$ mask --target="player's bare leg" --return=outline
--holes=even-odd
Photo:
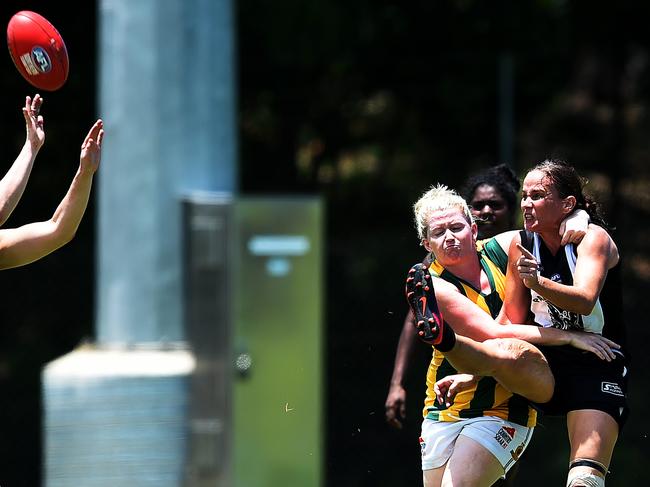
[[[440,487],[441,485],[443,475],[445,470],[446,464],[442,466],[434,469],[424,470],[423,473],[423,487]]]
[[[568,473],[568,485],[572,487],[587,485],[605,485],[605,476],[607,472],[618,435],[618,423],[609,415],[601,410],[574,410],[567,414],[567,426],[571,448],[570,455],[570,469]]]
[[[505,473],[503,467],[494,455],[476,441],[460,434],[455,442],[453,451],[448,461],[440,467],[423,471],[423,487],[450,487],[454,486],[489,487]]]
[[[441,483],[441,487],[463,486],[482,487],[489,487],[501,477],[504,475],[504,468],[493,454],[474,440],[460,434],[455,443],[454,450],[446,466]]]

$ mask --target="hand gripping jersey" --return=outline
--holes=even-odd
[[[436,381],[457,372],[445,358],[444,354],[434,349],[432,359],[427,374],[427,390],[423,414],[425,418],[440,421],[460,421],[464,419],[486,416],[498,417],[528,427],[536,426],[536,413],[525,398],[512,394],[491,377],[484,377],[471,389],[458,394],[449,409],[437,403],[433,387]],[[447,270],[435,259],[429,269],[432,275],[439,277],[455,285],[458,290],[494,318],[498,315],[503,302],[505,286],[505,276],[508,257],[496,240],[491,239],[477,242],[477,250],[481,265],[490,282],[490,294],[485,294]]]

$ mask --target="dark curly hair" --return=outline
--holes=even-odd
[[[520,187],[520,182],[512,169],[507,164],[500,164],[486,169],[469,177],[461,189],[461,194],[467,202],[471,201],[477,188],[483,185],[488,185],[496,189],[496,190],[506,202],[508,206],[508,211],[511,222],[515,221],[517,215],[518,205],[517,200]]]

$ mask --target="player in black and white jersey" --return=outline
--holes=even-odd
[[[626,401],[628,358],[626,354],[619,274],[620,258],[617,247],[607,230],[596,203],[583,193],[584,181],[572,167],[560,161],[545,161],[528,172],[523,182],[521,204],[525,229],[511,242],[504,305],[504,310],[508,320],[515,323],[523,322],[532,315],[537,325],[568,330],[579,330],[599,334],[622,345],[614,361],[602,361],[571,347],[540,347],[548,361],[556,381],[554,396],[550,402],[539,406],[545,414],[566,415],[570,447],[570,459],[567,487],[603,487],[619,432],[625,421],[628,410]],[[558,233],[560,222],[577,209],[587,210],[592,221],[583,240],[577,245],[562,245]]]

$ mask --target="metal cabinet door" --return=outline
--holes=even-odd
[[[322,381],[322,299],[323,283],[322,260],[323,255],[322,228],[323,213],[321,201],[316,198],[264,198],[244,197],[235,203],[235,243],[233,249],[233,340],[235,367],[233,398],[234,485],[238,487],[295,486],[305,487],[322,485],[322,418],[323,404]]]

